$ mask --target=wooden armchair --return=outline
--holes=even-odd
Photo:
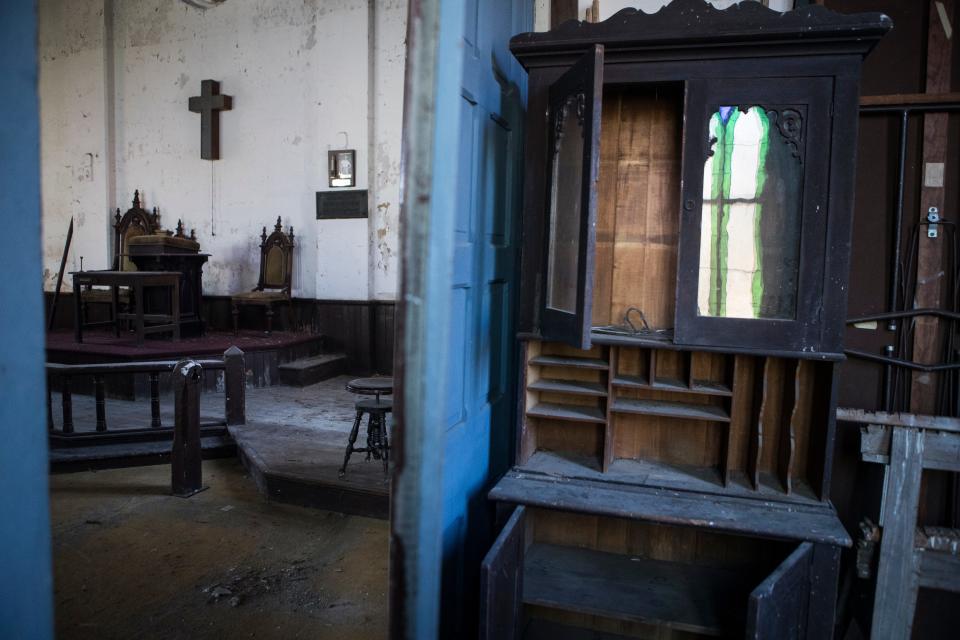
[[[256,305],[265,307],[266,311],[267,334],[272,332],[273,308],[274,304],[289,304],[291,297],[292,262],[294,243],[294,236],[292,226],[288,234],[283,234],[281,220],[278,215],[274,230],[268,237],[264,225],[262,235],[259,280],[257,287],[249,292],[231,296],[234,333],[238,333],[239,315],[239,307],[245,305]]]
[[[130,271],[137,271],[136,267],[126,255],[127,251],[127,244],[130,239],[138,236],[149,235],[159,232],[160,228],[160,217],[156,207],[150,212],[142,208],[138,190],[135,192],[131,208],[121,215],[119,207],[116,209],[114,227],[114,252],[111,270]],[[85,319],[87,304],[112,304],[110,289],[96,289],[88,287],[81,292],[81,309]],[[129,304],[129,290],[120,290],[120,303]]]

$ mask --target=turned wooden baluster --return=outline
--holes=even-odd
[[[161,427],[159,389],[159,372],[150,372],[149,376],[150,382],[151,406],[151,427],[156,428]]]
[[[94,376],[96,404],[96,430],[99,432],[105,432],[107,429],[105,413],[105,391],[104,376],[100,374]]]
[[[72,381],[68,375],[64,375],[62,379],[62,415],[63,419],[62,430],[63,433],[73,433],[74,429],[72,413],[72,398],[70,385]]]

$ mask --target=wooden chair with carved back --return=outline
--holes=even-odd
[[[141,206],[139,191],[136,189],[131,208],[121,215],[119,207],[116,209],[114,225],[114,238],[112,270],[127,271],[137,271],[136,265],[127,256],[127,244],[130,239],[138,236],[155,234],[160,231],[160,215],[155,207],[152,212],[148,211]],[[81,307],[85,319],[88,304],[111,304],[111,293],[109,289],[88,288],[81,292]],[[121,290],[119,294],[120,302],[125,305],[129,305],[130,293],[126,290]]]
[[[272,332],[273,306],[279,304],[289,305],[291,298],[292,263],[294,244],[294,235],[292,226],[289,233],[283,233],[281,219],[279,215],[273,231],[268,237],[265,225],[261,234],[259,283],[256,288],[249,292],[238,294],[231,296],[234,333],[238,334],[240,306],[264,306],[266,310],[266,330],[268,334]]]

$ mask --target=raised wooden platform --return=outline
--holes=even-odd
[[[316,334],[293,332],[277,332],[267,335],[260,331],[242,331],[236,336],[231,332],[207,332],[205,336],[184,338],[177,342],[166,339],[151,339],[138,346],[134,334],[125,334],[115,338],[111,331],[91,331],[85,333],[83,343],[76,343],[71,330],[55,330],[47,334],[47,361],[66,364],[97,364],[101,363],[158,360],[174,360],[184,358],[219,357],[231,346],[238,346],[245,353],[245,366],[248,373],[247,383],[255,388],[272,386],[280,382],[279,365],[300,359],[320,355],[324,350],[324,337]],[[111,397],[131,400],[149,397],[148,376],[140,375],[125,379],[107,378],[107,392]],[[206,375],[203,387],[208,390],[217,388],[217,375]],[[161,376],[161,387],[167,389],[166,378]]]
[[[344,431],[259,423],[250,423],[238,427],[230,427],[241,459],[262,492],[271,500],[351,514],[387,519],[389,511],[389,483],[383,472],[380,461],[365,461],[364,455],[354,454],[343,478],[338,478],[338,469],[342,463],[348,434]]]
[[[389,510],[389,486],[380,461],[365,461],[364,454],[354,454],[343,479],[338,474],[355,414],[354,401],[363,398],[344,389],[351,376],[339,376],[307,387],[274,386],[246,390],[247,425],[224,427],[204,438],[204,458],[238,454],[261,491],[271,500],[385,519]],[[133,441],[95,448],[79,446],[51,451],[51,466],[54,471],[69,471],[140,464],[167,464],[171,442],[143,442]],[[107,399],[106,414],[111,425],[135,427],[150,425],[150,402]],[[95,404],[92,396],[74,394],[73,415],[77,433],[92,433],[95,427]],[[223,391],[211,390],[200,394],[200,422],[207,423],[223,418]],[[160,414],[164,426],[173,424],[173,400],[169,393],[161,397]],[[54,410],[53,421],[59,426],[60,414]],[[365,423],[359,437],[365,438]],[[58,406],[59,398],[54,397],[54,407]]]

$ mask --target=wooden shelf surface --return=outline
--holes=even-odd
[[[571,380],[547,379],[540,379],[528,385],[528,390],[551,392],[600,397],[607,397],[607,389],[605,385],[595,382]]]
[[[730,418],[728,413],[722,408],[714,405],[710,405],[654,400],[619,398],[613,401],[612,411],[616,413],[627,413],[717,422],[729,422]]]
[[[522,635],[523,640],[628,640],[629,637],[591,629],[571,626],[550,620],[533,617],[527,623]]]
[[[496,501],[615,517],[628,518],[679,526],[693,526],[721,532],[789,540],[809,541],[849,547],[853,542],[830,503],[804,504],[783,500],[773,500],[766,496],[747,497],[668,489],[581,478],[558,477],[515,467],[503,477],[489,493],[489,498]]]
[[[786,494],[772,474],[762,474],[760,489],[753,488],[744,472],[733,472],[725,486],[719,468],[665,463],[654,460],[620,459],[613,460],[607,471],[602,471],[598,457],[587,455],[545,450],[538,450],[516,469],[559,478],[578,478],[639,486],[710,494],[787,502],[811,506],[822,506],[821,502],[806,482],[795,478],[793,492]]]
[[[547,366],[581,368],[599,370],[608,370],[609,366],[607,362],[601,359],[580,357],[564,356],[539,355],[530,359],[529,363],[534,365]]]
[[[560,420],[601,424],[605,424],[606,420],[604,412],[598,407],[550,403],[539,403],[527,411],[527,416]]]
[[[707,381],[697,381],[691,386],[680,380],[665,378],[657,378],[652,384],[647,377],[622,374],[614,377],[612,385],[621,388],[654,390],[675,393],[682,393],[700,395],[714,395],[727,397],[732,396],[732,390],[727,386],[719,383]]]
[[[751,588],[741,573],[731,570],[677,562],[663,561],[586,549],[536,543],[528,548],[524,556],[523,603],[628,621],[655,624],[694,633],[731,636],[736,635],[737,620],[729,617],[742,609]]]

